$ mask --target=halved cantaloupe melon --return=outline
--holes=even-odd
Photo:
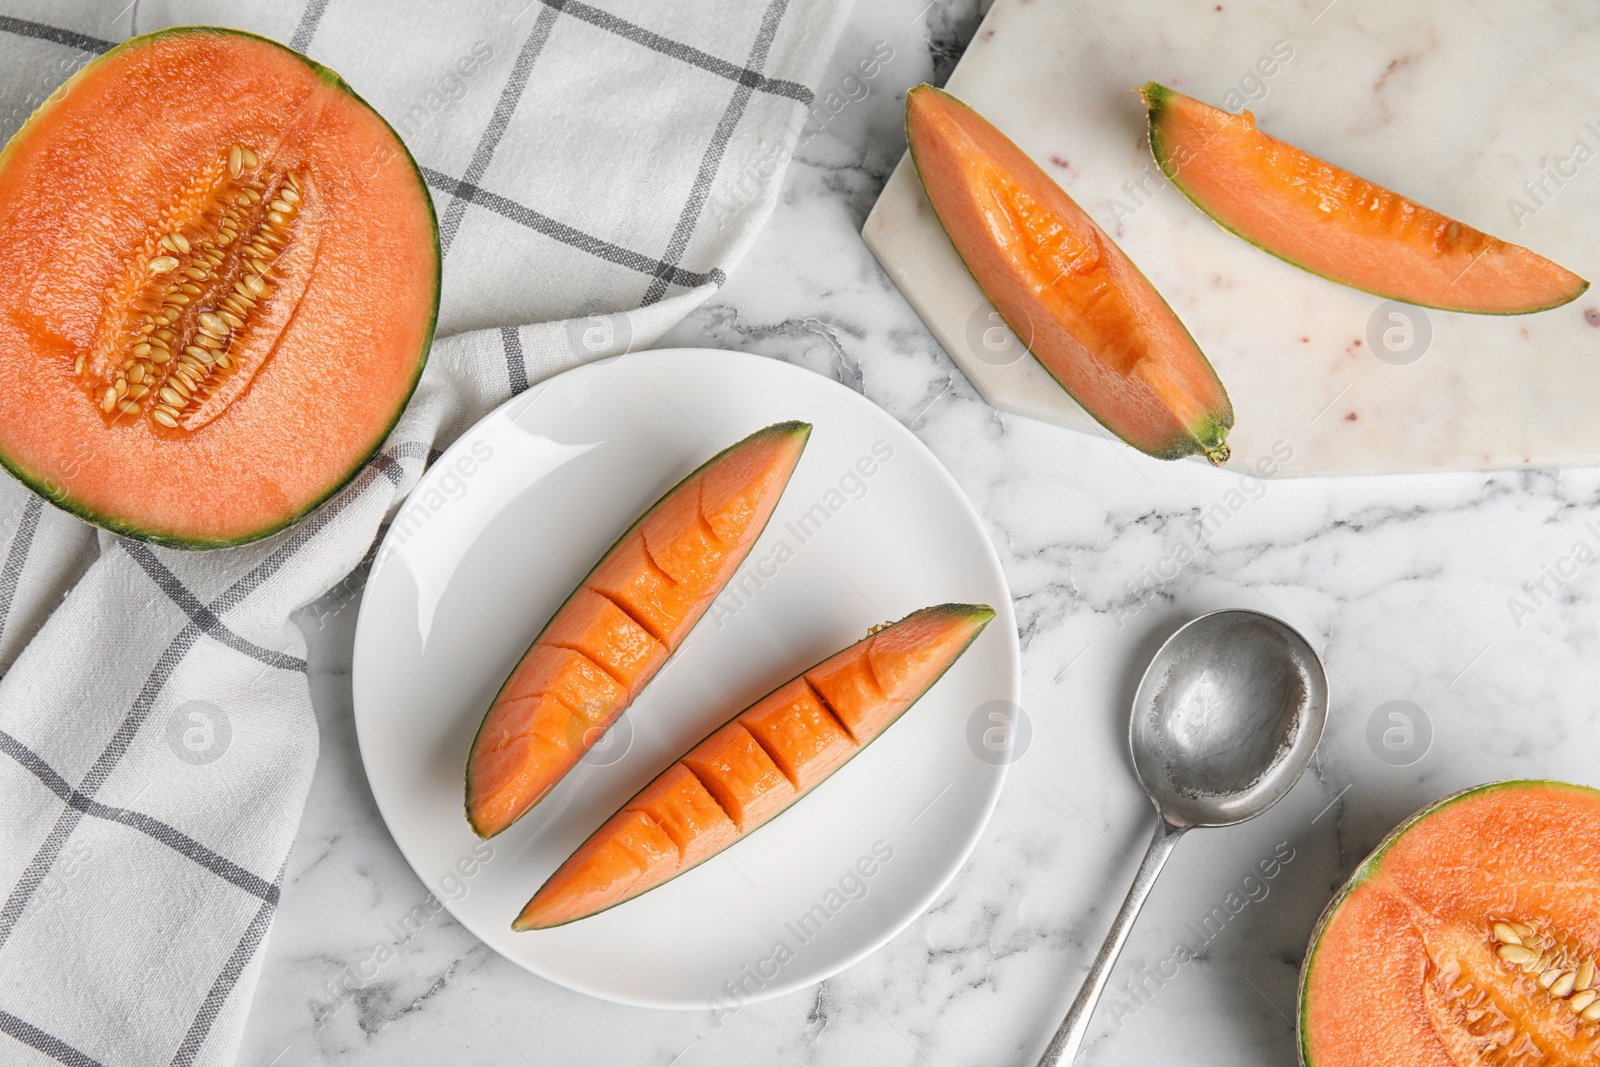
[[[432,202],[412,159],[394,132],[335,73],[272,41],[232,30],[188,26],[134,38],[87,65],[47,99],[0,155],[0,464],[42,495],[78,515],[129,536],[191,548],[253,541],[292,523],[347,482],[385,439],[415,387],[431,343],[441,267]]]
[[[1305,1067],[1368,1067],[1382,1063],[1414,1067],[1508,1067],[1515,1064],[1558,1066],[1593,1063],[1600,1036],[1600,843],[1592,829],[1600,817],[1600,790],[1555,782],[1515,781],[1476,787],[1443,799],[1402,823],[1357,869],[1318,922],[1302,971],[1299,1016],[1300,1056]]]
[[[618,905],[685,873],[771,820],[819,785],[885,731],[943,675],[995,615],[988,606],[946,604],[920,610],[854,644],[777,689],[704,739],[642,790],[602,826],[545,882],[512,925],[520,931],[566,924]]]
[[[1062,188],[996,128],[956,98],[925,84],[907,94],[907,134],[911,155],[934,212],[972,276],[1010,328],[1061,386],[1091,415],[1129,445],[1164,460],[1200,453],[1219,466],[1230,455],[1225,436],[1233,424],[1233,410],[1219,378],[1180,320],[1135,265]]]
[[[769,520],[809,438],[810,424],[791,422],[768,427],[727,448],[677,484],[627,530],[550,620],[497,693],[474,739],[465,772],[467,820],[481,837],[499,834],[541,800],[612,725],[682,642],[744,560]]]
[[[1483,233],[1259,131],[1250,111],[1235,115],[1153,82],[1140,89],[1149,109],[1150,147],[1161,169],[1188,198],[1223,227],[1275,256],[1329,279],[1385,297],[1432,308],[1492,314],[1518,314],[1548,309],[1570,302],[1588,289],[1587,281],[1534,252]]]

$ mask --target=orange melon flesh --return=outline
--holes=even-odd
[[[1570,271],[1525,248],[1488,235],[1259,131],[1251,111],[1235,115],[1152,82],[1140,89],[1148,105],[1151,150],[1164,173],[1193,202],[1225,228],[1270,253],[1323,277],[1385,297],[1432,308],[1490,314],[1521,314],[1561,306],[1580,296],[1590,284]]]
[[[1439,1067],[1525,1063],[1554,1067],[1593,1063],[1600,1039],[1600,973],[1600,841],[1591,830],[1600,814],[1600,790],[1554,782],[1516,781],[1478,787],[1439,801],[1400,826],[1356,871],[1321,919],[1302,970],[1299,1025],[1302,1063],[1310,1067],[1364,1067],[1375,1064]]]
[[[791,421],[763,429],[718,454],[671,489],[624,534],[550,620],[497,693],[474,740],[466,768],[466,815],[475,832],[486,838],[503,831],[545,796],[621,715],[679,645],[745,559],[772,514],[808,440],[810,425]]]
[[[629,900],[686,872],[771,820],[830,776],[886,730],[941,677],[995,615],[987,606],[949,604],[923,609],[865,638],[782,686],[709,735],[654,780],[605,823],[545,882],[512,925],[519,930],[541,929],[572,922]],[[850,693],[854,729],[831,701],[828,692]],[[647,853],[640,843],[650,835],[647,823],[675,846]],[[833,686],[833,680],[874,678],[870,705],[864,690]]]
[[[1011,329],[1062,387],[1104,426],[1133,447],[1162,459],[1202,453],[1219,465],[1229,456],[1225,436],[1233,424],[1232,408],[1222,384],[1185,327],[1141,272],[1064,190],[995,127],[954,97],[925,84],[907,94],[907,134],[911,155],[934,212],[972,276]]]
[[[432,336],[441,270],[432,201],[408,153],[391,129],[335,73],[271,41],[235,31],[190,26],[134,38],[86,66],[44,104],[0,155],[0,413],[0,462],[32,488],[64,508],[126,535],[188,548],[253,541],[290,524],[347,482],[387,436],[420,376]],[[155,419],[158,389],[132,400],[134,386],[170,386],[184,346],[208,350],[198,318],[203,310],[221,322],[222,302],[253,268],[251,257],[267,267],[265,292],[228,332],[229,367],[211,366],[173,427]],[[129,382],[135,348],[163,306],[161,293],[184,283],[195,289],[171,330],[171,360],[159,365],[145,358],[141,382]],[[282,244],[245,254],[248,236],[273,231],[266,214],[294,178],[299,198],[282,224]],[[101,399],[120,374],[131,411],[102,410]],[[240,215],[240,237],[219,245],[223,212]],[[230,155],[238,145],[256,161],[230,174]],[[188,249],[159,243],[175,232]],[[214,269],[201,258],[213,252],[224,256]]]

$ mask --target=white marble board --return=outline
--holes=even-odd
[[[1294,475],[1600,464],[1600,289],[1552,312],[1502,318],[1415,309],[1328,282],[1267,255],[1220,229],[1162,178],[1147,149],[1142,101],[1130,90],[1152,79],[1232,110],[1248,105],[1266,131],[1497,236],[1524,244],[1592,280],[1600,276],[1600,87],[1591,68],[1600,50],[1600,19],[1577,2],[1520,6],[1509,0],[1418,0],[1402,4],[1365,2],[1124,4],[1116,0],[997,0],[946,87],[984,114],[1043,166],[1135,260],[1182,318],[1221,374],[1236,409],[1233,468],[1292,449]],[[862,235],[892,279],[985,399],[998,408],[1106,435],[1022,350],[991,329],[998,320],[938,226],[908,159],[902,159],[867,220]]]

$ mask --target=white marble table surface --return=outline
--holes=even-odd
[[[944,77],[979,20],[980,0],[862,0],[828,77],[850,102],[804,146],[767,233],[721,293],[668,337],[668,343],[738,348],[831,375],[890,411],[934,449],[984,516],[1012,586],[1022,633],[1023,701],[1034,733],[968,866],[929,912],[883,949],[820,987],[748,1007],[730,1018],[619,1007],[558,988],[501,960],[428,901],[378,816],[360,764],[350,711],[349,666],[358,594],[332,598],[306,614],[322,752],[239,1060],[246,1067],[324,1064],[955,1065],[1031,1064],[1073,993],[1131,876],[1154,820],[1123,754],[1127,704],[1144,658],[1183,618],[1230,605],[1275,612],[1303,630],[1325,656],[1334,692],[1329,727],[1314,771],[1271,813],[1246,827],[1193,833],[1182,842],[1141,919],[1098,1017],[1087,1063],[1282,1064],[1292,1062],[1295,982],[1307,935],[1330,891],[1391,825],[1427,801],[1463,786],[1501,777],[1545,776],[1597,783],[1600,603],[1600,472],[1577,470],[1295,480],[1292,457],[1271,480],[1144,460],[1107,441],[988,409],[903,301],[857,236],[871,201],[902,152],[901,109],[907,86]],[[1375,715],[1383,728],[1397,706],[1416,722],[1411,749],[1392,752],[1367,739]],[[894,55],[870,82],[844,82],[845,74],[886,43]],[[1518,36],[1513,7],[1495,7],[1502,29],[1537,61],[1540,40]],[[380,944],[395,957],[372,965]]]

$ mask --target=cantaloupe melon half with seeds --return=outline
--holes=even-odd
[[[135,38],[88,64],[48,99],[0,155],[0,463],[38,492],[87,519],[130,536],[192,548],[235,544],[263,537],[292,523],[348,481],[386,438],[418,380],[431,341],[438,299],[440,263],[432,201],[410,156],[390,127],[333,72],[268,39],[219,28],[177,28]]]
[[[542,886],[513,924],[517,930],[542,929],[576,921],[629,900],[683,874],[767,823],[814,789],[877,738],[931,688],[994,617],[994,610],[984,605],[949,604],[923,609],[880,629],[775,690],[704,739],[647,786],[592,835]]]
[[[1526,248],[1493,237],[1259,131],[1250,112],[1234,115],[1153,82],[1140,89],[1148,107],[1150,146],[1161,169],[1186,196],[1220,225],[1275,256],[1329,279],[1385,297],[1433,308],[1491,314],[1519,314],[1557,307],[1578,298],[1590,284],[1572,272]]]
[[[1406,821],[1364,861],[1322,915],[1302,969],[1299,1014],[1300,1058],[1307,1067],[1495,1067],[1593,1064],[1600,1045],[1600,840],[1593,829],[1600,819],[1600,790],[1552,781],[1512,781],[1470,789],[1439,801]]]
[[[474,739],[465,771],[465,814],[474,831],[485,838],[500,833],[543,798],[612,725],[674,652],[746,558],[777,505],[810,435],[810,424],[789,421],[760,430],[713,457],[670,490],[622,535],[549,621],[496,695]]]

